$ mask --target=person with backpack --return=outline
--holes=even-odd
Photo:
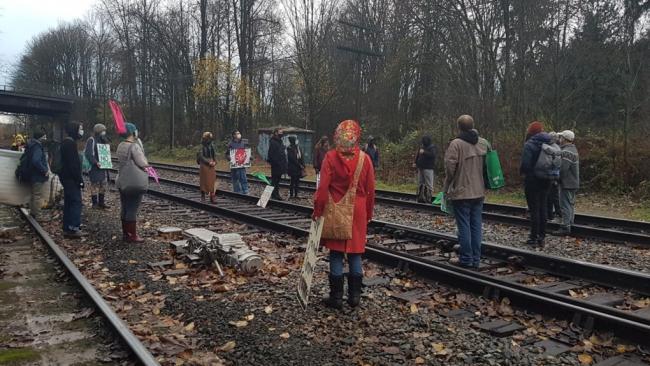
[[[288,165],[287,173],[290,177],[290,198],[298,198],[299,186],[300,180],[303,176],[305,166],[302,151],[297,141],[296,136],[289,136],[289,140],[290,144],[287,149]]]
[[[458,262],[451,262],[462,267],[476,269],[480,266],[482,234],[482,213],[486,187],[484,179],[484,162],[488,149],[487,141],[479,136],[478,132],[474,127],[474,119],[469,115],[461,115],[456,121],[458,132],[457,137],[451,141],[445,153],[444,162],[446,175],[443,190],[445,199],[451,202],[458,230],[458,239],[460,246]]]
[[[427,135],[422,137],[421,141],[421,145],[416,155],[415,161],[415,165],[417,169],[418,192],[417,193],[417,202],[424,203],[431,203],[433,194],[435,174],[434,173],[436,153],[436,148],[430,136]]]
[[[231,178],[233,190],[236,193],[241,193],[248,196],[249,190],[247,179],[246,169],[244,166],[239,168],[231,168]],[[231,150],[246,149],[247,145],[243,139],[240,131],[235,129],[232,133],[232,138],[227,147],[225,152],[227,161],[231,161]]]
[[[82,174],[81,162],[77,146],[77,141],[83,137],[84,132],[83,127],[80,123],[74,122],[70,122],[65,126],[65,130],[68,136],[62,142],[60,148],[60,169],[59,178],[62,184],[64,191],[63,230],[64,237],[76,239],[81,238],[83,234],[80,229],[81,223],[82,204],[81,191],[84,185]]]
[[[524,189],[527,203],[530,213],[530,233],[526,244],[531,245],[543,246],[546,234],[546,227],[548,208],[548,196],[552,181],[559,178],[559,155],[560,151],[559,146],[553,144],[550,135],[544,131],[544,125],[538,121],[534,121],[528,125],[520,166],[520,173],[524,178]]]
[[[107,181],[107,169],[101,169],[100,166],[98,149],[97,144],[108,144],[109,142],[106,133],[106,127],[102,124],[96,124],[93,128],[94,135],[87,140],[84,152],[85,157],[90,164],[90,169],[88,173],[90,184],[92,208],[98,208],[105,209],[109,208],[105,202],[105,196]]]
[[[286,150],[283,139],[284,130],[280,128],[276,128],[273,132],[272,136],[269,142],[269,146],[267,154],[267,160],[271,166],[271,184],[274,188],[273,192],[271,197],[275,200],[282,200],[280,193],[280,184],[283,174],[287,173],[288,166]]]
[[[579,188],[580,183],[579,176],[579,155],[576,147],[574,143],[575,135],[573,131],[569,130],[565,130],[559,134],[560,139],[561,155],[562,159],[559,184],[560,188],[560,203],[562,214],[562,225],[561,229],[552,234],[559,235],[569,235],[571,232],[571,228],[574,222],[576,193]]]
[[[41,215],[41,209],[43,204],[42,199],[42,194],[45,184],[48,180],[49,176],[49,169],[47,161],[47,156],[43,145],[47,139],[46,134],[42,131],[36,131],[28,142],[22,156],[17,174],[19,181],[30,184],[30,189],[31,193],[29,205],[30,211],[30,215],[37,221],[41,222],[46,221]]]
[[[371,135],[370,135],[367,142],[364,146],[362,150],[367,154],[369,155],[372,161],[374,169],[377,170],[379,167],[379,151],[377,145],[376,147],[375,138]]]

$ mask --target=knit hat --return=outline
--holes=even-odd
[[[529,124],[529,125],[527,129],[527,135],[529,136],[533,136],[544,131],[544,124],[538,121],[534,121]]]
[[[102,132],[107,130],[105,126],[106,125],[100,124],[95,124],[93,128],[93,132],[96,134],[100,134]]]
[[[32,135],[34,139],[38,140],[39,139],[43,137],[46,133],[42,130],[36,130]]]
[[[207,131],[202,134],[202,141],[208,141],[213,139],[213,134],[211,132],[207,132]]]
[[[137,126],[135,124],[128,122],[126,122],[125,125],[126,129],[126,133],[120,135],[123,137],[126,137],[130,135],[134,135],[137,130]]]
[[[575,135],[573,131],[569,130],[565,130],[558,134],[558,136],[559,136],[570,142],[573,142],[575,138]]]

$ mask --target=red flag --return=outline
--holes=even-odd
[[[118,134],[124,134],[127,132],[124,120],[124,117],[120,107],[115,100],[109,99],[108,103],[111,109],[113,115],[115,127]]]

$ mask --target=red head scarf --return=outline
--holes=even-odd
[[[353,120],[345,120],[340,123],[335,130],[334,139],[337,152],[346,159],[351,159],[353,154],[356,155],[359,150],[359,142],[361,134],[361,129],[358,123]]]

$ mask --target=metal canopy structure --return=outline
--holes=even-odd
[[[55,117],[68,117],[72,111],[73,103],[73,99],[40,95],[16,90],[12,88],[4,87],[0,87],[0,111],[5,112],[21,114],[40,115]]]

